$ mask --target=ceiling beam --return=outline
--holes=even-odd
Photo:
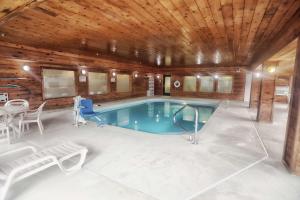
[[[250,64],[250,69],[254,69],[268,59],[272,57],[272,56],[283,48],[298,37],[299,35],[300,37],[300,10],[298,10],[292,18],[281,30],[272,40],[267,46],[265,46],[257,51],[256,51]]]
[[[0,26],[4,25],[7,22],[17,16],[21,14],[28,9],[30,9],[36,7],[40,4],[48,0],[27,0],[25,1],[9,1],[6,3],[4,2],[2,6],[0,6],[1,13],[0,16]]]

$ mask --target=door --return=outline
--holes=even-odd
[[[171,80],[171,76],[169,75],[164,75],[163,84],[164,88],[163,86],[163,95],[171,96],[170,95],[170,90]]]

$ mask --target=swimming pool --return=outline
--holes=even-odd
[[[86,117],[87,120],[93,121],[99,123],[100,118],[102,123],[106,124],[139,131],[156,134],[181,134],[186,133],[186,130],[193,132],[194,130],[194,124],[195,116],[193,108],[189,107],[186,107],[180,112],[176,116],[177,125],[175,125],[173,121],[173,117],[174,113],[180,109],[184,105],[180,102],[164,101],[155,101],[151,102],[141,103],[130,105],[126,105],[122,107],[96,112],[96,115],[92,116]],[[216,108],[215,106],[207,105],[202,105],[191,103],[191,104],[198,109],[199,115],[198,126],[198,130],[200,130],[208,120],[211,115],[212,115]]]

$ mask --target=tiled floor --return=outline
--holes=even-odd
[[[223,200],[227,199],[234,200],[259,200],[263,199],[282,200],[300,200],[300,178],[289,174],[280,162],[282,151],[287,110],[284,105],[276,105],[274,124],[255,124],[252,119],[253,111],[249,111],[243,103],[237,102],[222,103],[211,118],[202,132],[199,145],[192,145],[186,140],[186,136],[174,135],[155,135],[109,126],[101,128],[91,123],[86,126],[76,128],[72,126],[72,110],[59,110],[46,112],[43,117],[46,131],[43,136],[39,135],[36,127],[32,127],[32,132],[24,137],[21,142],[11,145],[1,142],[0,152],[27,143],[42,147],[48,146],[66,140],[70,140],[88,147],[89,151],[86,164],[82,170],[74,174],[66,176],[54,167],[16,184],[11,189],[8,199],[25,200],[81,199],[126,200],[146,200],[150,199],[169,200]],[[262,137],[270,156],[267,160],[257,164],[239,174],[235,174],[266,156],[257,136],[256,127]],[[231,175],[235,176],[227,180]]]

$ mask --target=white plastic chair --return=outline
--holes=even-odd
[[[12,112],[22,110],[28,110],[29,108],[29,102],[27,100],[21,99],[15,99],[13,100],[9,100],[9,101],[5,103],[4,107],[6,108]]]
[[[1,187],[1,193],[0,200],[4,200],[11,185],[25,178],[35,174],[48,168],[52,166],[56,165],[60,168],[63,173],[69,174],[82,168],[82,166],[85,160],[88,149],[84,147],[71,142],[67,142],[62,144],[45,149],[41,151],[37,151],[35,147],[31,146],[27,146],[7,152],[0,154],[0,158],[7,157],[5,160],[7,160],[9,156],[11,156],[14,154],[30,150],[32,152],[27,155],[17,158],[14,157],[10,160],[6,162],[0,162],[0,180],[6,181],[2,189]],[[70,161],[74,164],[68,168],[63,165],[63,162],[75,157],[79,155],[79,161],[75,163],[74,160]]]
[[[7,138],[9,144],[11,143],[11,139],[10,128],[12,128],[13,134],[15,134],[15,132],[13,128],[14,127],[11,127],[12,119],[12,117],[8,114],[6,110],[2,109],[0,109],[0,138]]]
[[[41,116],[43,109],[44,105],[45,107],[46,102],[45,102],[41,104],[38,109],[34,110],[30,110],[23,114],[21,114],[21,117],[19,123],[19,127],[20,133],[23,133],[24,131],[24,127],[25,123],[27,125],[27,129],[29,129],[29,124],[33,123],[37,123],[38,126],[40,131],[41,135],[43,134],[43,130],[44,130],[40,116]]]

